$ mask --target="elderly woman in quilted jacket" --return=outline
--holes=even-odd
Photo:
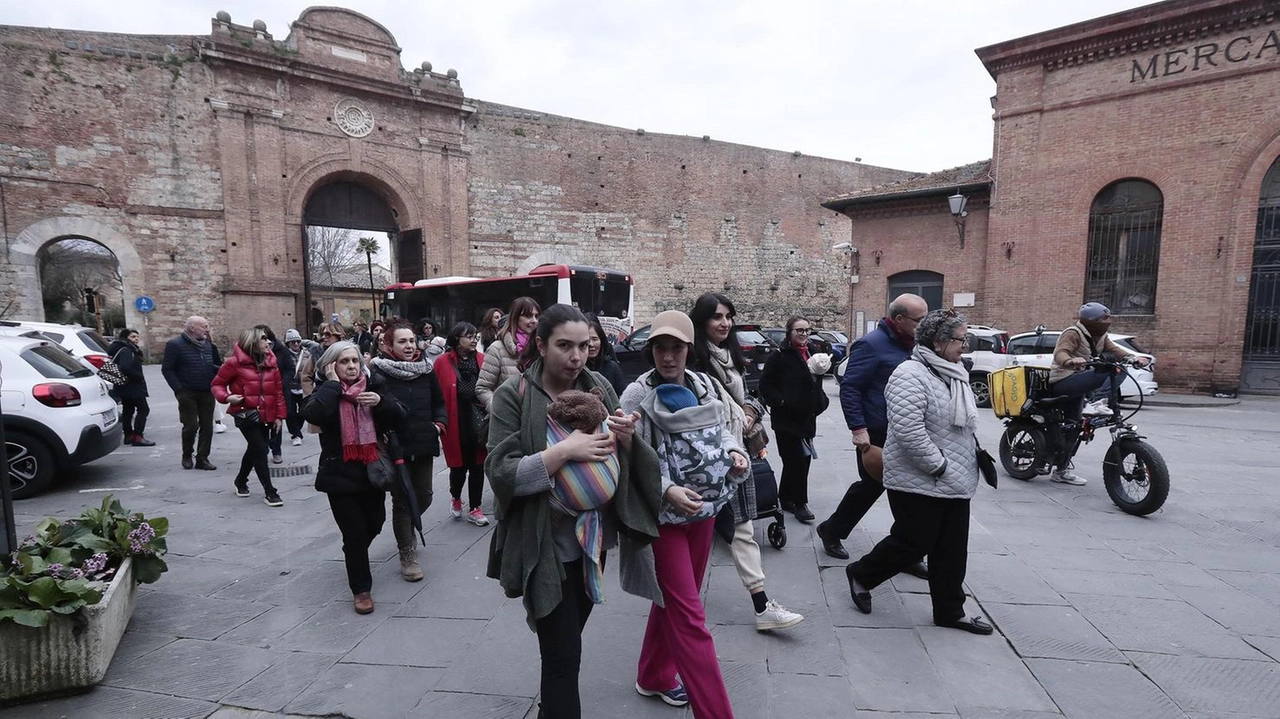
[[[250,470],[255,472],[264,492],[267,506],[280,507],[282,502],[269,476],[268,457],[269,435],[273,430],[277,432],[287,413],[282,378],[273,349],[273,342],[262,329],[256,327],[243,331],[232,353],[218,371],[212,383],[211,390],[216,401],[230,405],[229,413],[244,436],[247,444],[234,484],[237,497],[250,497],[247,481]]]
[[[979,474],[976,457],[976,405],[961,358],[967,335],[966,318],[951,311],[931,311],[916,327],[916,345],[909,360],[901,363],[890,376],[885,389],[888,421],[883,480],[894,519],[889,535],[863,557],[845,567],[853,602],[862,613],[871,613],[871,590],[927,555],[934,624],[978,634],[991,634],[993,628],[979,617],[965,618],[963,581],[966,572],[970,501],[976,490]]]

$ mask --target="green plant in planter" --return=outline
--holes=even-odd
[[[163,517],[148,519],[140,513],[129,513],[109,494],[100,507],[85,510],[79,518],[63,521],[48,517],[38,523],[34,534],[28,537],[0,565],[0,622],[9,621],[32,627],[44,627],[54,614],[72,615],[82,608],[99,602],[108,582],[125,558],[133,558],[135,580],[140,583],[155,583],[168,568],[162,557],[168,551],[165,538],[169,522]]]

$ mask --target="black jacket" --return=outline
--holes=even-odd
[[[412,380],[400,380],[373,367],[371,383],[376,391],[394,398],[403,408],[405,415],[394,428],[397,432],[402,451],[406,459],[418,459],[438,456],[440,452],[440,438],[435,423],[448,424],[448,416],[439,382],[434,372],[427,372]]]
[[[162,365],[162,372],[166,381],[175,392],[186,390],[209,392],[214,377],[222,364],[222,358],[217,348],[210,340],[206,340],[207,355],[202,356],[201,348],[181,334],[166,343]]]
[[[762,400],[772,411],[772,425],[775,431],[812,439],[816,434],[816,417],[828,408],[829,402],[822,385],[822,377],[813,375],[797,349],[789,344],[780,351],[771,355],[766,362],[760,381],[759,390]],[[816,351],[811,344],[810,352]]]
[[[297,363],[288,347],[277,338],[273,344],[273,352],[277,360],[277,364],[283,384],[286,390],[291,386],[296,374],[296,367]]]
[[[134,344],[122,339],[116,339],[109,348],[108,352],[121,371],[128,379],[127,384],[115,386],[111,392],[112,396],[122,401],[135,401],[149,396],[143,368],[144,363],[141,350]]]
[[[625,379],[619,363],[611,356],[603,358],[594,368],[588,362],[588,367],[604,376],[614,388],[616,393],[620,396],[628,384]]]
[[[301,407],[302,418],[322,429],[319,435],[321,449],[316,476],[315,488],[321,492],[341,494],[384,491],[369,484],[366,465],[360,462],[343,462],[343,454],[339,408],[342,392],[342,384],[336,380],[329,380],[318,386]],[[375,387],[370,390],[379,393],[383,399],[373,409],[374,421],[379,433],[393,428],[404,417],[404,410],[393,397]]]

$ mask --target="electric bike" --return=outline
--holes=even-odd
[[[1157,511],[1167,499],[1170,485],[1169,473],[1164,459],[1128,421],[1138,409],[1126,416],[1120,410],[1118,387],[1127,373],[1124,361],[1096,358],[1088,362],[1084,367],[1109,375],[1110,390],[1107,394],[1108,415],[1086,415],[1077,423],[1070,415],[1078,398],[1049,396],[1045,390],[1031,394],[1028,408],[1019,415],[1003,419],[1006,427],[999,445],[1001,463],[1011,478],[1027,481],[1037,476],[1050,474],[1056,462],[1060,466],[1073,456],[1081,443],[1090,443],[1101,429],[1111,434],[1111,444],[1103,460],[1103,478],[1110,499],[1124,512],[1141,516]]]

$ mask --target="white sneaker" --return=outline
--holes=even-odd
[[[293,437],[291,443],[292,446],[300,446],[304,443],[301,437]]]
[[[1087,404],[1083,410],[1083,416],[1107,416],[1113,413],[1106,400],[1099,400],[1094,402]]]
[[[1050,480],[1053,482],[1077,486],[1082,486],[1087,484],[1087,480],[1074,474],[1070,469],[1060,469],[1051,475]]]
[[[764,611],[756,614],[756,631],[761,631],[791,628],[804,620],[804,616],[788,609],[774,600],[768,600]]]
[[[215,434],[220,434],[226,432],[226,427],[220,420],[215,422],[214,430]]]
[[[489,521],[480,508],[478,507],[471,510],[467,515],[467,521],[478,526],[487,526]]]

